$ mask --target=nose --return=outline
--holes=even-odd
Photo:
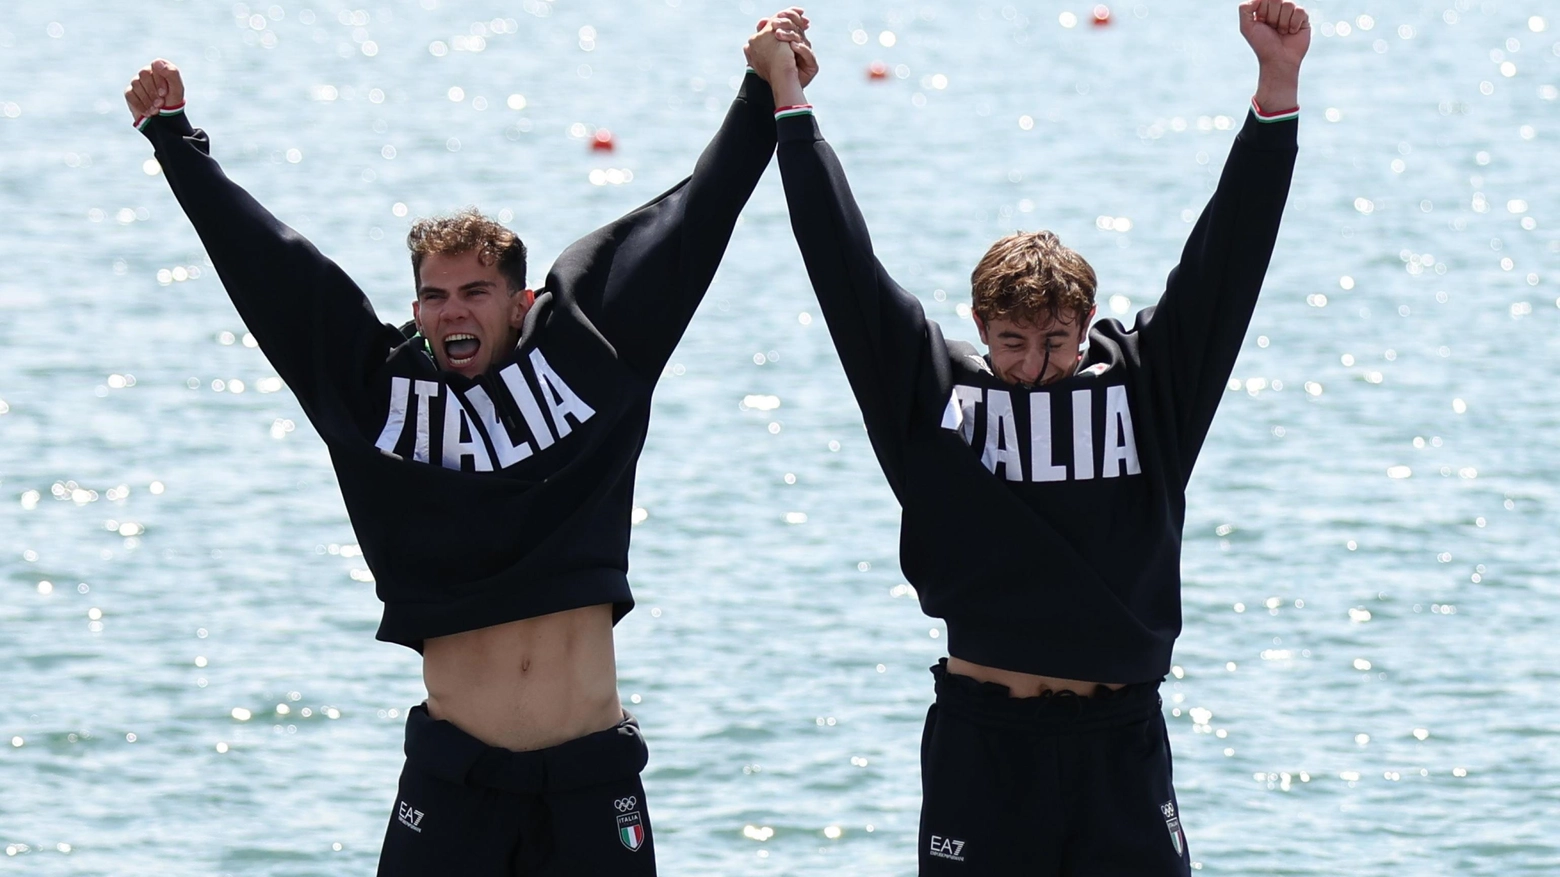
[[[1020,364],[1018,377],[1026,384],[1039,384],[1043,377],[1046,364],[1046,356],[1044,350],[1032,350],[1026,353]]]
[[[445,322],[469,316],[470,310],[467,302],[461,296],[452,296],[446,300],[442,309],[442,317]]]

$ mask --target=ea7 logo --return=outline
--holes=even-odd
[[[966,841],[935,835],[930,837],[929,852],[931,856],[960,862],[964,861],[962,851]]]
[[[402,824],[416,832],[421,833],[420,824],[424,816],[424,812],[414,808],[402,800],[398,805],[398,821]]]

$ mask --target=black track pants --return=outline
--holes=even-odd
[[[1060,877],[1183,877],[1190,874],[1190,860],[1172,785],[1170,753],[1156,683],[1129,686],[1103,698],[1063,695],[1010,699],[1006,687],[947,673],[944,664],[935,667],[937,701],[929,710],[922,742],[923,804],[920,825],[920,875]]]
[[[448,722],[432,719],[423,705],[408,712],[406,760],[380,858],[379,877],[562,877],[566,875],[613,875],[617,877],[652,877],[656,874],[651,827],[639,775],[647,760],[647,750],[636,721],[628,715],[618,726],[543,750],[518,752],[488,746]]]

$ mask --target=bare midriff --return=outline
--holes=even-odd
[[[1012,698],[1024,698],[1037,697],[1046,692],[1069,692],[1086,697],[1094,695],[1099,685],[1115,691],[1126,686],[1124,683],[1103,683],[1030,674],[985,666],[950,656],[947,666],[947,672],[1006,686]]]
[[[600,604],[424,640],[423,665],[429,715],[451,723],[489,745],[519,751],[542,749],[613,727],[624,718],[617,690],[611,604]]]

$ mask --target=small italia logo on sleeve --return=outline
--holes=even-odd
[[[1185,846],[1184,837],[1178,817],[1174,801],[1166,801],[1160,808],[1165,818],[1171,842],[1177,854],[1185,855]]]
[[[618,813],[616,820],[617,830],[620,841],[630,851],[637,852],[642,846],[645,840],[645,828],[641,814],[637,809],[637,796],[615,799],[614,806]]]

